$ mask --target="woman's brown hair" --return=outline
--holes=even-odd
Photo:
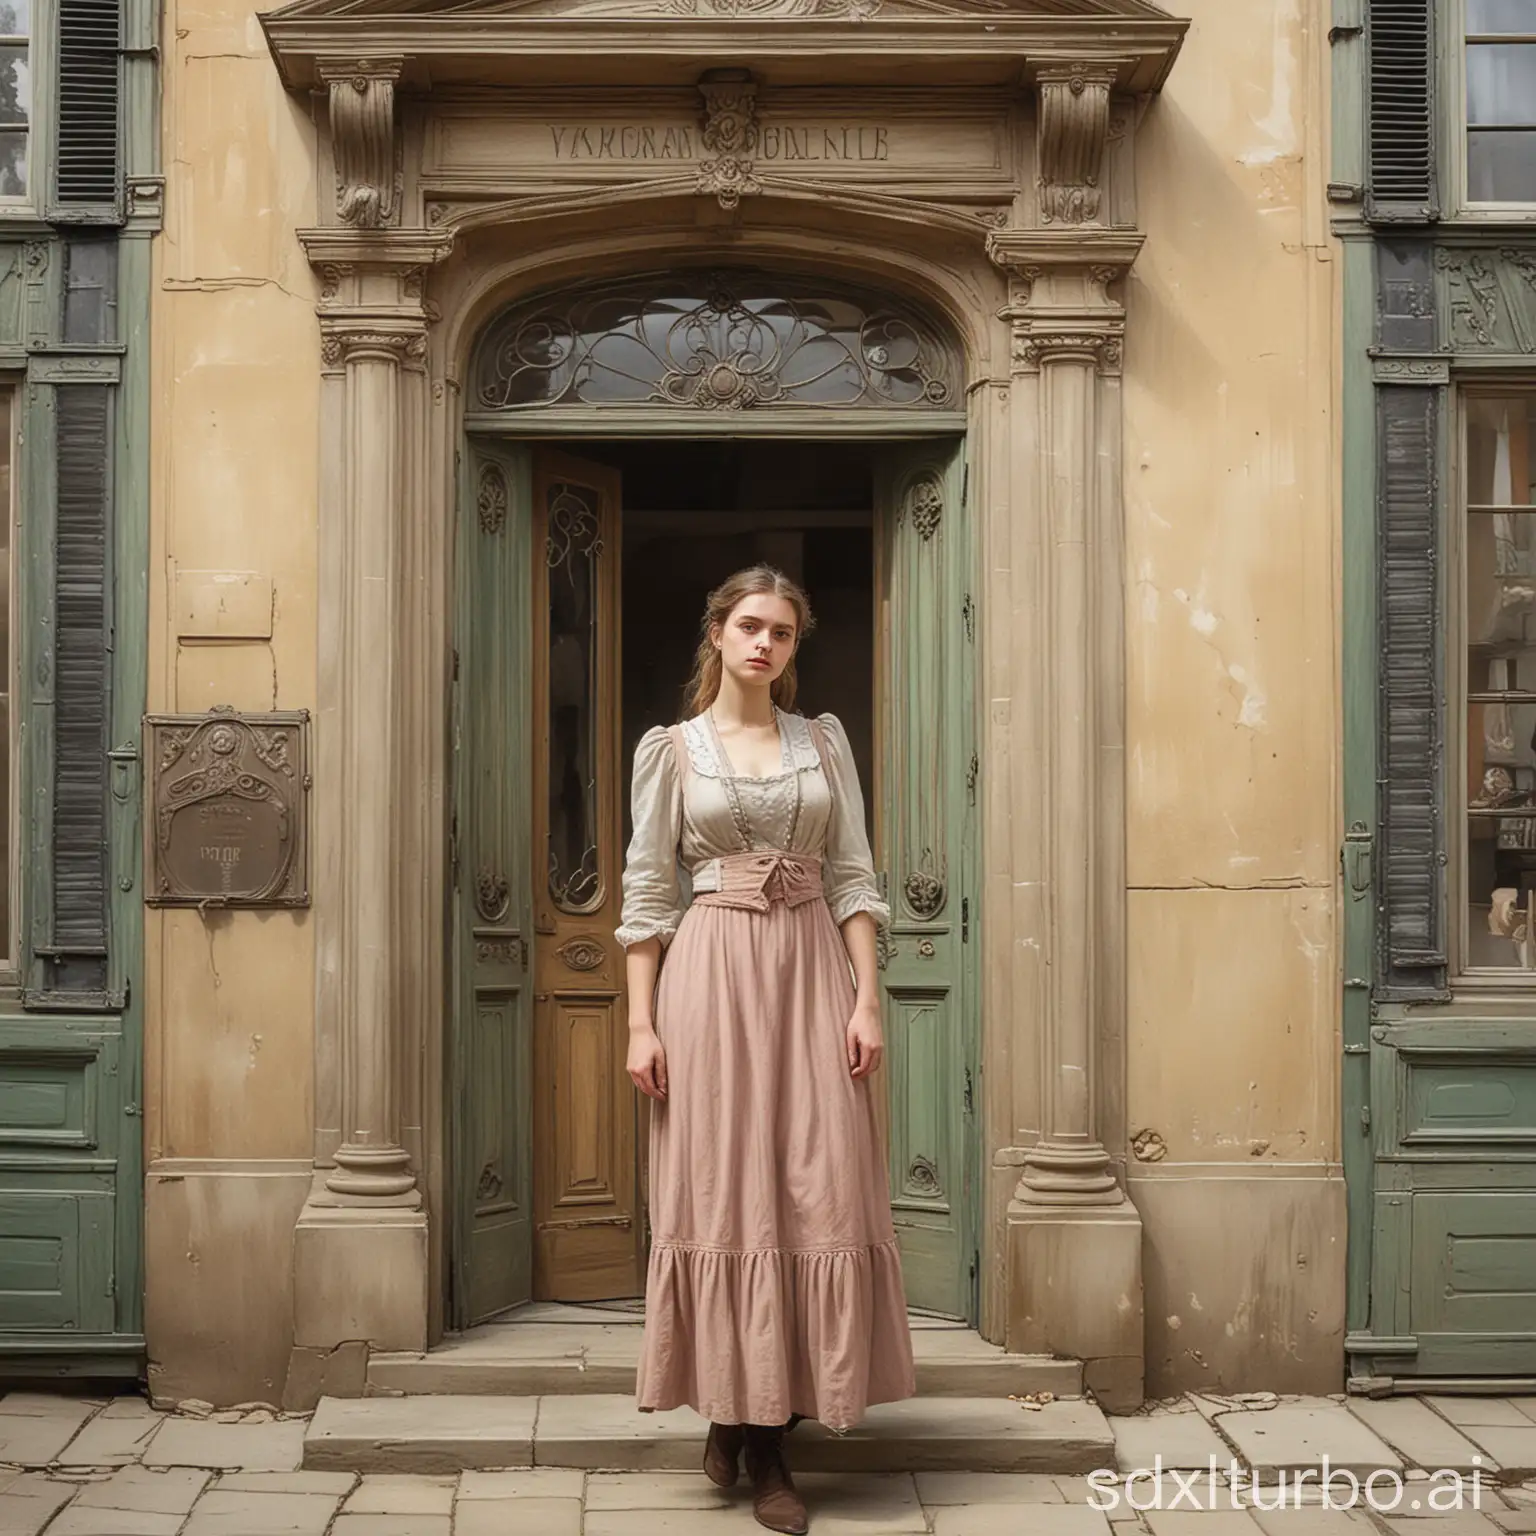
[[[734,573],[709,594],[692,674],[685,690],[685,720],[707,711],[721,690],[722,658],[712,639],[717,628],[722,630],[737,606],[747,597],[768,594],[788,600],[796,615],[795,648],[815,624],[806,593],[797,583],[776,568],[762,563]],[[793,711],[797,688],[794,652],[784,670],[771,685],[770,695],[774,704],[784,711]]]

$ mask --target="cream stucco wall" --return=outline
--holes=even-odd
[[[1148,1390],[1191,1386],[1336,1388],[1341,1376],[1344,1233],[1337,1130],[1335,496],[1331,451],[1335,294],[1323,199],[1327,6],[1320,0],[1185,0],[1193,25],[1171,80],[1138,129],[1140,222],[1148,241],[1128,284],[1125,414],[1129,928],[1128,1119],[1154,1160],[1131,1159],[1131,1193],[1145,1222]],[[315,707],[319,371],[315,281],[293,230],[316,222],[315,133],[304,103],[283,94],[252,9],[236,0],[167,0],[164,32],[166,229],[156,248],[150,709]],[[314,1145],[312,915],[151,913],[147,933],[148,1324],[156,1390],[166,1396],[279,1400],[291,1341],[290,1232],[308,1189]],[[270,638],[184,639],[175,595],[177,572],[253,572],[272,581]],[[1010,1167],[994,1193],[1005,1204],[1015,1173]]]
[[[1131,1157],[1130,1188],[1145,1221],[1148,1389],[1243,1387],[1339,1390],[1342,1382],[1344,1210],[1338,1130],[1336,504],[1332,443],[1337,263],[1325,220],[1328,7],[1319,0],[1189,0],[1181,9],[1193,22],[1181,57],[1138,137],[1139,210],[1148,241],[1132,275],[1128,327],[1125,443],[1128,799],[1128,1128],[1160,1162]]]
[[[219,703],[254,709],[314,707],[316,665],[317,327],[312,274],[292,231],[314,218],[313,126],[281,89],[252,8],[230,0],[167,0],[164,28],[166,222],[156,248],[153,323],[154,371],[149,709],[198,711]],[[163,1396],[280,1401],[291,1342],[289,1262],[293,1224],[310,1184],[314,973],[309,914],[149,911],[147,927],[147,1290],[152,1389]],[[245,638],[183,640],[177,572],[253,572],[272,580],[268,640],[259,615],[238,621]]]

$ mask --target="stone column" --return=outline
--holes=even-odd
[[[1008,1210],[1006,1347],[1014,1352],[1063,1354],[1084,1361],[1085,1382],[1106,1407],[1125,1410],[1141,1402],[1143,1373],[1141,1228],[1102,1139],[1099,1075],[1123,1042],[1124,832],[1121,788],[1123,601],[1120,567],[1118,380],[1125,315],[1111,291],[1135,257],[1139,236],[1085,229],[1070,232],[1008,231],[993,237],[992,255],[1010,274],[1013,374],[1009,405],[1015,440],[1037,444],[1035,453],[1014,460],[1014,514],[1034,518],[1044,558],[1035,597],[1042,610],[1041,731],[1045,758],[1041,838],[1044,883],[1046,979],[1041,1018],[1020,1020],[1020,1047],[1039,1051],[1039,1138],[1024,1151],[1023,1170]]]
[[[394,711],[401,509],[400,422],[400,369],[406,359],[419,366],[427,351],[424,321],[406,317],[327,315],[321,341],[325,360],[345,366],[345,430],[340,540],[342,564],[340,656],[341,841],[340,1024],[342,1139],[324,1183],[335,1194],[370,1199],[397,1197],[415,1190],[415,1176],[401,1142],[397,1085],[397,990],[392,983],[395,947],[391,907],[400,813],[394,801],[388,724]]]
[[[295,1408],[310,1405],[321,1394],[360,1395],[370,1350],[421,1350],[427,1343],[429,1251],[426,1212],[402,1122],[403,1066],[417,1052],[422,968],[414,953],[426,929],[417,888],[422,856],[407,751],[422,712],[416,657],[424,624],[413,540],[425,491],[419,480],[426,416],[429,311],[424,301],[425,272],[448,248],[447,238],[417,231],[327,229],[300,233],[319,276],[322,478],[319,495],[321,660],[316,717],[315,927],[318,971],[316,1033],[316,1172],[310,1196],[296,1226],[294,1248],[294,1348],[283,1402]]]

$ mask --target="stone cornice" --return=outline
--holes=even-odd
[[[450,254],[454,239],[452,231],[405,228],[368,232],[344,227],[299,229],[296,233],[311,264],[318,269],[328,266],[402,271],[435,265]]]
[[[876,85],[920,77],[926,85],[1028,85],[1060,67],[1111,71],[1114,90],[1141,95],[1161,89],[1189,24],[1183,20],[1012,15],[978,9],[977,15],[876,15],[860,20],[796,17],[500,15],[314,16],[268,13],[260,18],[286,87],[307,90],[322,83],[321,61],[397,56],[403,59],[402,87],[419,90],[443,84],[592,85],[650,84],[674,78],[680,83],[730,60],[750,60],[759,82],[769,85]]]

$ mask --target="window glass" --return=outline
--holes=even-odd
[[[1469,967],[1536,971],[1536,940],[1531,921],[1536,893],[1536,495],[1536,471],[1531,452],[1536,433],[1536,393],[1468,399],[1466,412],[1463,612],[1466,638],[1466,959]]]
[[[30,0],[0,0],[0,199],[24,197],[28,190],[28,144],[31,103],[30,86],[29,42],[31,18]]]
[[[1467,0],[1467,29],[1465,75],[1467,197],[1474,202],[1536,202],[1536,0]]]

